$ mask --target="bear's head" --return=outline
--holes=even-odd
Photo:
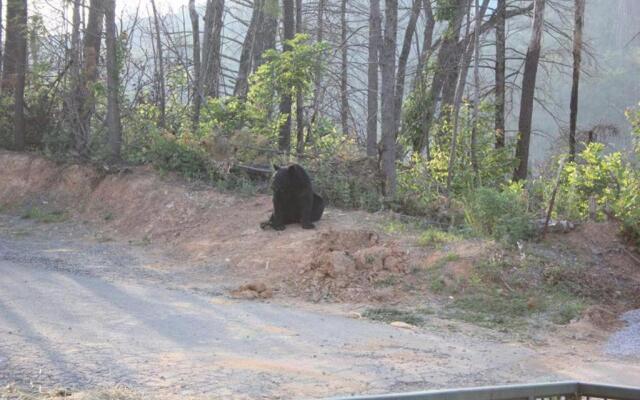
[[[288,166],[281,167],[274,164],[273,166],[275,171],[272,177],[271,187],[274,192],[278,193],[282,193],[294,190],[298,190],[305,187],[309,179],[306,173],[302,167],[296,164],[292,164]]]

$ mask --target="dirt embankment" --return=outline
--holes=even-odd
[[[41,210],[64,211],[76,219],[87,221],[106,238],[124,239],[162,249],[178,261],[171,268],[203,265],[196,281],[224,279],[233,296],[252,298],[268,298],[274,295],[291,296],[314,301],[375,302],[390,304],[417,299],[421,301],[438,286],[450,287],[463,294],[468,283],[477,277],[477,263],[505,250],[485,241],[456,241],[443,247],[416,245],[416,236],[408,233],[389,235],[382,233],[389,220],[386,216],[357,211],[327,210],[315,230],[303,230],[297,225],[289,225],[285,231],[261,230],[258,223],[267,219],[271,211],[271,198],[265,195],[241,196],[191,184],[173,175],[161,176],[149,167],[135,167],[119,173],[106,173],[91,166],[58,164],[36,155],[0,151],[0,207],[18,210],[36,207]],[[546,259],[559,265],[580,265],[586,268],[542,268],[540,274],[568,282],[575,286],[572,290],[605,305],[607,310],[592,318],[609,320],[621,311],[640,306],[634,298],[640,290],[640,255],[627,247],[617,237],[615,223],[586,224],[570,234],[551,234],[546,242],[533,245]],[[511,256],[515,261],[505,273],[519,274],[526,263],[520,260],[520,253],[514,250]],[[224,277],[213,277],[207,265],[224,266]],[[505,283],[505,291],[512,288]]]
[[[34,208],[51,211],[65,211],[74,218],[89,222],[103,233],[105,237],[123,238],[134,242],[158,245],[179,258],[192,263],[205,262],[228,266],[239,281],[248,283],[231,294],[238,296],[262,298],[268,297],[274,292],[303,297],[310,300],[340,300],[357,301],[374,299],[401,298],[403,292],[393,293],[378,283],[403,279],[413,265],[423,259],[423,249],[417,249],[406,243],[400,243],[379,232],[381,217],[363,212],[345,212],[329,208],[315,230],[304,230],[294,224],[282,232],[260,230],[259,223],[268,218],[272,206],[270,197],[265,195],[245,197],[192,185],[172,175],[162,177],[150,167],[136,167],[120,173],[108,174],[91,166],[59,164],[36,155],[0,151],[0,206],[17,209]]]

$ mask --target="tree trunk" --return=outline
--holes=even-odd
[[[471,161],[476,183],[477,185],[479,178],[479,165],[477,153],[478,120],[479,114],[480,92],[479,64],[480,54],[480,25],[485,12],[480,13],[479,0],[475,0],[474,3],[475,21],[474,38],[474,66],[473,70],[474,82],[473,109],[472,115],[473,123],[471,137]],[[484,0],[483,6],[488,6],[489,0]]]
[[[192,29],[192,53],[194,73],[193,82],[193,113],[192,118],[193,130],[196,131],[199,127],[200,111],[203,97],[202,86],[200,47],[199,15],[198,14],[195,7],[195,0],[189,0],[189,10]]]
[[[449,89],[451,86],[451,80],[457,81],[460,55],[460,51],[458,47],[458,39],[462,23],[468,4],[468,0],[455,0],[455,12],[443,37],[437,59],[433,77],[427,95],[427,105],[422,115],[421,128],[423,134],[414,140],[413,146],[415,151],[420,152],[424,149],[427,144],[426,140],[434,120],[436,107],[441,93],[446,82],[449,82]],[[450,97],[448,104],[451,105],[454,99],[455,92]],[[442,98],[442,103],[446,102],[444,92]],[[457,85],[453,84],[454,92]]]
[[[348,61],[347,24],[346,16],[347,0],[341,0],[341,60],[340,83],[340,87],[341,105],[340,109],[342,132],[344,136],[348,136],[348,117],[349,113],[348,90]]]
[[[374,158],[377,154],[377,134],[378,112],[378,95],[379,73],[379,53],[381,45],[381,27],[380,0],[370,0],[369,27],[368,52],[368,81],[367,104],[367,155]]]
[[[224,10],[224,0],[208,0],[205,12],[205,24],[204,29],[202,71],[203,89],[204,95],[215,98],[219,97],[219,92],[221,68],[221,34],[223,22]]]
[[[251,70],[252,62],[253,48],[255,44],[257,31],[261,22],[261,17],[263,5],[263,0],[256,0],[253,6],[252,15],[246,35],[244,39],[241,52],[238,72],[234,88],[234,95],[242,99],[246,97],[248,90],[248,77]]]
[[[286,122],[281,126],[279,134],[279,150],[287,154],[289,153],[291,141],[291,113],[292,103],[291,92],[281,94],[280,111],[280,115],[286,115]],[[283,40],[283,52],[290,51],[292,47],[286,42],[294,37],[295,27],[295,21],[294,0],[282,0],[283,10],[283,29],[284,33]]]
[[[7,0],[6,21],[6,36],[1,86],[3,94],[13,94],[14,127],[14,141],[13,145],[16,150],[24,150],[25,146],[24,96],[25,78],[27,63],[27,0]]]
[[[382,173],[384,177],[383,192],[388,201],[395,195],[396,189],[396,170],[395,166],[396,156],[396,137],[395,124],[396,118],[394,114],[395,104],[395,68],[397,33],[397,26],[398,0],[385,0],[385,27],[380,59],[381,71],[381,78],[382,146],[381,157]]]
[[[4,27],[2,18],[3,12],[3,5],[2,0],[0,0],[0,76],[2,76],[2,67],[3,54],[4,54],[2,46],[3,32],[4,31],[3,27]],[[2,85],[0,85],[0,95],[2,92]]]
[[[254,47],[253,54],[253,72],[262,64],[262,56],[263,52],[269,49],[275,49],[276,45],[276,38],[278,27],[278,11],[279,9],[278,0],[265,0],[261,14],[261,22],[259,26],[258,33]]]
[[[432,51],[433,35],[436,21],[435,20],[431,3],[431,0],[423,0],[423,6],[426,20],[423,35],[423,46],[422,51],[419,56],[416,71],[416,76],[414,82],[414,89],[419,88],[423,81],[425,65],[427,65],[429,59]]]
[[[89,6],[88,22],[84,33],[83,54],[83,63],[82,82],[78,106],[80,114],[80,127],[75,145],[76,145],[76,150],[81,157],[89,157],[90,130],[91,120],[95,107],[95,99],[93,86],[97,80],[98,75],[98,71],[97,67],[99,60],[100,47],[104,17],[104,9],[101,0],[91,0]]]
[[[87,141],[83,132],[81,122],[81,93],[82,89],[81,66],[80,22],[81,16],[80,5],[80,0],[73,0],[71,56],[70,72],[71,78],[71,89],[68,95],[68,104],[71,111],[69,118],[71,123],[70,128],[72,132],[75,151],[79,157],[84,158],[88,157]]]
[[[528,174],[528,169],[529,149],[530,143],[536,78],[541,46],[541,42],[544,23],[544,16],[545,0],[534,0],[534,12],[532,32],[526,55],[523,77],[519,119],[518,138],[516,150],[516,157],[518,164],[514,172],[514,180],[517,181],[526,179]]]
[[[315,78],[314,84],[313,107],[313,112],[310,123],[307,130],[306,142],[312,142],[312,130],[315,126],[320,105],[320,100],[322,88],[322,76],[318,73]],[[318,0],[317,17],[316,26],[317,24],[316,39],[317,43],[321,43],[323,41],[324,31],[324,16],[325,0]]]
[[[402,105],[404,94],[405,79],[406,67],[411,48],[412,40],[416,27],[417,20],[419,15],[422,0],[413,0],[410,16],[405,32],[402,49],[398,61],[396,84],[395,91],[395,101],[394,114],[396,118],[395,127],[395,131],[399,133],[401,119]]]
[[[569,137],[570,161],[575,160],[576,150],[576,133],[578,109],[580,72],[583,29],[585,6],[585,0],[575,0],[575,21],[573,47],[573,67],[572,86],[570,104],[570,122]]]
[[[296,91],[296,133],[297,131],[296,140],[296,152],[299,158],[303,155],[305,142],[304,135],[304,98],[301,87],[298,87]],[[296,0],[296,33],[303,33],[302,0]]]
[[[155,0],[151,0],[156,36],[155,38],[157,51],[157,68],[155,72],[156,78],[156,91],[157,101],[160,113],[160,118],[158,122],[158,127],[165,128],[165,77],[164,70],[163,51],[161,39],[161,33],[159,17],[156,6]]]
[[[110,151],[110,162],[117,162],[121,160],[122,130],[120,115],[119,92],[120,83],[117,56],[117,44],[115,17],[115,0],[103,0],[105,8],[106,41],[107,87],[108,102],[107,115],[107,121],[108,139]]]
[[[496,27],[496,52],[495,75],[495,133],[496,137],[495,148],[503,148],[505,144],[505,93],[506,84],[505,80],[506,62],[506,20],[505,16],[506,10],[506,0],[498,0],[496,12],[497,16]]]

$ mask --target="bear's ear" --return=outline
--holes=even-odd
[[[281,168],[274,163],[273,166],[274,170],[277,171]]]
[[[288,170],[290,174],[294,174],[296,171],[297,164],[293,164],[288,167]]]

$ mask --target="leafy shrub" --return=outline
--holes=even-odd
[[[497,240],[511,243],[531,237],[533,233],[533,227],[531,221],[531,216],[528,211],[523,188],[516,184],[505,186],[503,191],[491,188],[483,187],[469,193],[466,198],[465,205],[465,214],[467,223],[477,234],[490,236]]]

